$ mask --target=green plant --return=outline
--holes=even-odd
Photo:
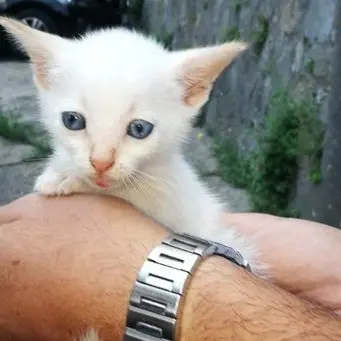
[[[35,147],[36,151],[35,156],[36,158],[38,154],[40,158],[47,155],[51,152],[51,148],[46,140],[36,128],[35,126],[27,123],[21,123],[17,121],[13,116],[0,115],[0,136],[9,140],[26,144],[29,144]]]
[[[303,42],[304,46],[308,47],[309,49],[311,47],[311,43],[309,38],[306,36],[303,37]]]
[[[270,56],[268,62],[264,65],[264,69],[265,73],[269,74],[273,71],[276,64],[276,61],[274,57],[272,56]]]
[[[308,114],[302,117],[301,126],[302,128],[300,132],[299,140],[300,154],[307,159],[308,166],[307,175],[309,180],[314,184],[320,183],[322,179],[321,174],[321,162],[323,154],[324,127],[318,117],[314,115],[315,109],[313,105],[308,106]]]
[[[137,19],[140,19],[142,14],[143,4],[144,6],[144,0],[131,0],[130,3],[130,7],[131,13],[135,15]]]
[[[197,116],[193,119],[192,124],[193,127],[203,127],[205,123],[206,119],[207,105],[207,103],[200,111]]]
[[[240,188],[248,188],[251,180],[250,163],[248,159],[242,156],[233,140],[228,138],[223,140],[217,140],[214,146],[214,150],[219,166],[219,172],[222,179],[234,186]]]
[[[187,19],[189,24],[194,25],[196,23],[199,12],[198,14],[197,12],[193,10],[189,12],[188,15]]]
[[[172,46],[174,38],[174,33],[170,32],[163,32],[156,38],[166,47],[164,48],[170,49]]]
[[[124,25],[129,27],[132,28],[140,30],[144,30],[143,24],[142,21],[142,15],[144,3],[144,0],[130,0],[128,1],[124,1],[122,5],[121,11],[123,15]]]
[[[315,67],[315,63],[314,59],[310,59],[306,62],[305,67],[306,71],[310,74],[313,75],[314,73]]]
[[[233,2],[233,6],[234,10],[237,15],[239,14],[242,8],[242,7],[250,5],[249,4],[249,0],[234,0]]]
[[[252,163],[252,182],[250,183],[251,195],[251,200],[255,211],[285,216],[289,214],[288,207],[293,187],[295,183],[298,170],[298,158],[299,154],[298,145],[298,141],[300,129],[300,119],[301,111],[304,107],[295,102],[291,101],[286,94],[281,93],[274,96],[271,101],[267,118],[266,119],[266,127],[263,136],[259,138],[258,149],[254,153]]]
[[[225,32],[223,37],[223,41],[231,41],[240,39],[240,33],[237,27],[235,26],[228,28]]]
[[[254,211],[287,216],[297,216],[297,212],[293,211],[290,207],[291,196],[295,187],[299,166],[299,160],[304,157],[308,157],[310,170],[307,177],[314,183],[320,182],[320,173],[319,169],[322,152],[323,129],[321,123],[316,116],[314,106],[308,102],[295,100],[286,92],[281,91],[274,95],[270,102],[264,130],[256,135],[257,147],[246,156],[239,153],[237,146],[229,139],[216,145],[215,151],[223,179],[238,187],[245,188],[249,191],[252,206]]]
[[[253,33],[254,46],[255,52],[258,57],[260,56],[263,50],[265,44],[268,37],[269,31],[269,22],[264,16],[260,15],[258,18],[258,21],[259,29]]]

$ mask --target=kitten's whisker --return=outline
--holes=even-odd
[[[148,183],[142,180],[144,180],[144,179],[140,177],[137,177],[137,175],[132,173],[131,175],[131,179],[137,187],[141,194],[143,194],[147,200],[152,201],[153,201],[153,196],[151,196],[149,190],[148,192],[149,187],[144,185],[148,185]]]
[[[144,196],[149,202],[155,202],[155,193],[151,193],[149,184],[146,181],[142,181],[145,179],[139,179],[135,178],[136,184],[140,191]]]
[[[124,179],[125,186],[130,185],[136,191],[140,191],[140,193],[144,195],[150,201],[155,201],[155,191],[166,194],[169,190],[173,191],[174,187],[172,183],[165,179],[153,176],[142,171],[141,170],[133,169],[129,167],[125,167],[124,171],[130,175],[125,178],[129,183],[127,185]],[[168,187],[162,186],[163,183]]]
[[[140,186],[141,180],[133,174],[130,174],[132,175],[128,177],[129,181],[136,191],[136,188],[137,187],[140,191],[144,193],[143,187]],[[136,187],[134,186],[136,185]]]
[[[137,169],[131,169],[131,170],[133,173],[143,175],[145,177],[147,177],[154,180],[160,180],[156,178],[156,177],[144,172]]]
[[[145,178],[140,175],[136,174],[135,174],[131,176],[135,181],[136,184],[139,188],[142,193],[147,196],[150,201],[155,201],[155,191],[157,191],[165,193],[167,192],[164,188],[156,186],[157,184],[153,182],[147,181],[149,180]]]
[[[141,181],[149,187],[149,189],[153,189],[158,191],[160,192],[167,193],[168,191],[172,191],[174,190],[174,186],[173,185],[170,181],[162,179],[158,180],[157,178],[152,179],[152,181],[143,177],[144,176],[139,176],[141,177]],[[168,187],[162,186],[162,182]]]
[[[127,177],[127,179],[129,183],[133,188],[136,192],[137,191],[136,187],[135,187],[133,182],[131,178],[129,177]]]
[[[124,177],[122,180],[124,188],[125,187],[127,187],[127,184]]]
[[[140,176],[150,178],[148,179],[155,181],[153,182],[158,183],[162,182],[166,184],[171,187],[172,185],[172,183],[165,179],[158,177],[156,177],[141,171],[136,169],[137,170],[132,170],[133,173],[140,175]]]

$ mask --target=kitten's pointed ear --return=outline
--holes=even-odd
[[[193,107],[200,107],[207,101],[214,82],[226,67],[230,65],[247,47],[247,43],[235,41],[214,46],[199,48],[195,48],[183,51],[179,51],[173,52],[173,57],[176,58],[177,75],[178,79],[183,87],[183,93],[182,100],[185,105]]]
[[[51,68],[53,64],[53,50],[66,39],[31,28],[29,26],[11,18],[0,16],[0,24],[11,37],[17,46],[30,57],[35,75],[35,80],[38,85],[44,88],[48,88],[48,74],[49,68]]]

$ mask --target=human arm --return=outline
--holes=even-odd
[[[216,258],[212,258],[204,263],[194,277],[187,294],[182,320],[181,341],[200,340],[224,340],[271,341],[275,340],[282,341],[296,341],[307,340],[311,341],[336,340],[341,340],[341,321],[338,317],[319,308],[314,304],[302,300],[272,285],[249,274],[226,261]]]
[[[138,271],[149,251],[166,236],[167,232],[157,224],[144,217],[129,205],[112,198],[89,196],[76,196],[50,199],[31,195],[0,209],[0,325],[23,340],[70,341],[90,327],[98,329],[104,341],[122,339],[129,296]],[[180,340],[268,340],[273,340],[274,333],[288,340],[302,340],[302,335],[315,333],[322,341],[325,333],[329,334],[329,340],[341,339],[341,323],[337,316],[330,315],[316,307],[256,278],[226,261],[213,257],[201,263],[187,290],[179,324]]]
[[[269,272],[272,282],[284,289],[298,296],[320,304],[332,311],[341,313],[341,230],[322,224],[301,219],[285,218],[265,214],[253,213],[242,214],[236,213],[224,215],[227,225],[232,226],[253,240],[259,249],[261,261],[269,266]]]

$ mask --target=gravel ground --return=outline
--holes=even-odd
[[[22,62],[1,62],[0,67],[0,106],[2,114],[14,114],[19,121],[36,123],[37,105],[35,97],[36,92],[33,83],[29,64]],[[18,144],[14,144],[0,138],[0,204],[8,203],[18,197],[30,192],[35,178],[42,166],[42,163],[22,162],[32,154],[32,147],[27,145]],[[197,168],[200,172],[217,174],[217,165],[212,153],[212,140],[201,131],[197,129],[192,132],[191,139],[185,147],[186,156],[190,163]],[[248,196],[245,191],[234,188],[216,176],[211,175],[204,178],[213,191],[219,194],[233,211],[249,211]]]
[[[26,62],[14,62],[10,61],[8,62],[0,62],[0,108],[3,108],[2,113],[16,115],[20,121],[24,121],[35,122],[37,113],[36,93],[32,78],[30,67]]]

